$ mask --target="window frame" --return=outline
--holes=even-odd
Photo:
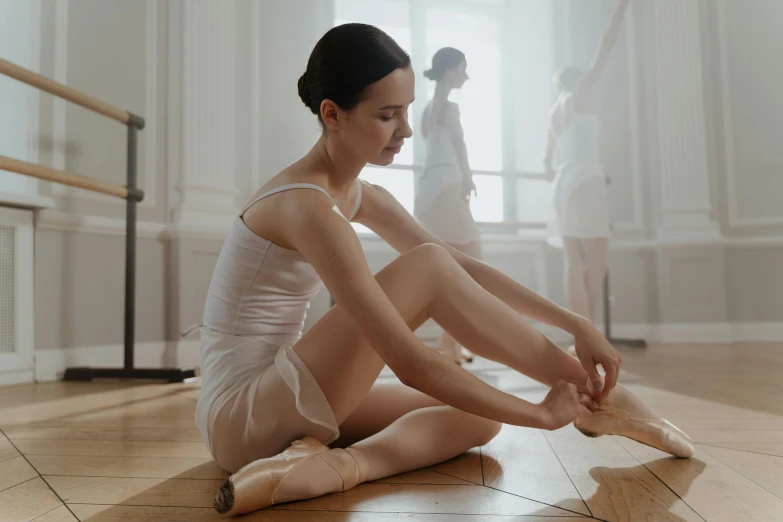
[[[422,71],[429,67],[426,51],[427,10],[434,7],[472,15],[490,16],[497,19],[501,28],[501,97],[500,104],[502,117],[500,122],[501,150],[501,169],[497,171],[471,169],[475,176],[495,176],[503,179],[503,220],[499,222],[477,222],[482,235],[517,236],[541,236],[547,226],[547,216],[541,216],[541,221],[521,221],[517,219],[517,183],[526,180],[548,181],[549,177],[543,171],[537,172],[522,171],[515,168],[515,127],[513,105],[513,78],[511,68],[503,65],[511,62],[510,52],[511,46],[510,36],[513,26],[509,12],[509,0],[389,0],[407,5],[409,22],[412,66],[415,71]],[[381,169],[411,171],[414,176],[414,197],[419,191],[419,174],[424,168],[425,153],[423,140],[417,134],[423,111],[429,101],[427,94],[427,82],[417,80],[415,90],[415,100],[410,112],[414,123],[414,137],[409,141],[413,148],[413,164],[393,163]],[[339,16],[336,11],[334,25],[351,17]]]

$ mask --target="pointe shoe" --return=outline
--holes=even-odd
[[[590,415],[579,416],[574,422],[574,426],[587,437],[598,437],[604,435],[616,435],[623,436],[681,458],[690,458],[694,452],[694,446],[689,437],[675,426],[663,418],[656,420],[633,417],[626,411],[606,406],[602,406]]]
[[[458,353],[454,354],[450,354],[440,350],[437,352],[446,357],[450,360],[456,364],[461,366],[464,363],[472,363],[474,359],[473,354],[464,350],[460,349]]]
[[[330,449],[312,436],[295,441],[282,453],[269,458],[260,459],[248,464],[235,473],[222,484],[214,499],[214,507],[219,513],[231,516],[252,512],[275,504],[275,494],[282,481],[294,468],[315,456]]]

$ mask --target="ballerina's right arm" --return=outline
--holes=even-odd
[[[361,334],[403,383],[458,409],[504,423],[530,427],[551,428],[542,407],[528,402],[490,386],[441,355],[423,345],[413,333],[371,273],[357,235],[344,217],[333,209],[332,205],[323,195],[313,191],[297,191],[296,197],[286,196],[287,204],[281,204],[278,225],[280,234],[313,265],[338,305],[349,315]]]
[[[617,40],[623,21],[625,12],[629,4],[629,0],[619,0],[618,4],[612,19],[607,28],[603,36],[598,50],[590,67],[578,82],[573,93],[574,104],[578,110],[585,106],[591,95],[594,87],[598,80],[608,60],[609,55]]]

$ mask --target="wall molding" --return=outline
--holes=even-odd
[[[32,163],[39,163],[40,157],[40,147],[39,143],[40,131],[40,103],[43,92],[31,89],[28,93],[28,119],[30,127],[30,133],[28,137],[28,161]],[[32,27],[32,41],[30,45],[30,69],[37,72],[41,70],[42,12],[41,0],[32,0],[33,10],[33,18],[30,22]],[[38,197],[39,182],[36,178],[26,177],[26,196]]]
[[[714,247],[722,247],[736,249],[752,247],[757,248],[783,248],[783,235],[754,235],[752,236],[724,236],[716,238],[706,238],[700,237],[669,239],[620,239],[610,242],[610,251],[617,252],[650,251],[679,248],[692,249]],[[114,235],[124,235],[126,230],[125,219],[91,215],[82,215],[67,213],[53,209],[44,209],[39,212],[36,226],[41,229]],[[184,223],[168,223],[144,221],[137,221],[137,232],[139,238],[213,240],[223,240],[228,232],[231,220],[227,220],[225,225],[212,223],[208,225],[195,225]],[[539,235],[510,237],[492,236],[483,239],[485,253],[532,253],[542,256],[548,251],[560,251],[554,247],[548,245],[543,234]],[[360,235],[362,245],[366,253],[394,253],[393,248],[376,236]],[[41,202],[51,205],[51,200],[41,199]],[[545,273],[537,276],[545,278]]]
[[[43,210],[38,213],[36,221],[36,228],[43,230],[50,230],[118,236],[125,236],[126,230],[126,219],[89,215],[82,215],[67,213],[51,209],[53,210]],[[137,238],[151,239],[161,239],[166,237],[167,227],[166,223],[159,223],[144,221],[137,221]]]
[[[618,336],[644,338],[653,343],[712,344],[722,344],[742,342],[783,342],[783,322],[733,323],[613,324],[613,330]],[[35,367],[34,376],[36,381],[49,381],[60,380],[65,369],[72,366],[122,367],[123,344],[118,344],[72,348],[38,349],[35,353]],[[150,368],[173,367],[198,367],[200,363],[199,339],[190,340],[144,342],[135,344],[136,366]],[[436,347],[441,330],[436,324],[429,322],[416,331],[417,335],[427,346]],[[29,382],[33,375],[29,371],[25,372],[0,373],[0,385],[24,382]],[[555,343],[567,343],[571,340],[569,335],[561,330],[543,325],[538,325],[539,329]],[[654,344],[647,350],[655,350]]]
[[[718,45],[721,74],[721,97],[723,120],[724,153],[729,226],[733,228],[742,228],[758,226],[783,226],[783,215],[777,216],[748,218],[739,215],[738,187],[734,126],[734,116],[729,49],[728,21],[726,10],[726,0],[717,0],[716,5],[718,24]]]
[[[136,205],[140,208],[150,208],[156,206],[156,189],[158,174],[157,162],[158,150],[157,128],[158,124],[157,109],[159,39],[158,34],[158,9],[156,0],[145,0],[145,104],[143,117],[147,123],[141,133],[144,145],[143,176],[139,176],[144,194],[144,199]],[[54,80],[67,86],[69,0],[58,0],[55,4],[55,49]],[[69,102],[55,96],[53,103],[52,133],[54,146],[53,157],[53,168],[66,171],[67,107]],[[87,201],[97,201],[117,206],[126,204],[123,200],[97,193],[51,182],[51,196]]]
[[[644,225],[642,219],[643,204],[641,191],[642,179],[641,142],[640,144],[641,126],[639,112],[640,101],[639,96],[639,76],[637,54],[636,33],[637,5],[631,4],[626,14],[628,18],[624,28],[626,40],[626,58],[628,71],[629,119],[631,150],[631,176],[633,203],[633,221],[612,223],[613,230],[628,232],[644,232]]]

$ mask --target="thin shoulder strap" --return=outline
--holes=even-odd
[[[318,185],[306,183],[293,183],[281,186],[266,192],[260,195],[244,208],[240,214],[241,218],[249,208],[259,201],[265,198],[284,191],[295,189],[310,189],[317,190],[325,194],[334,205],[334,202],[326,190]]]
[[[357,193],[356,200],[353,211],[349,220],[350,221],[354,219],[358,212],[361,206],[362,198],[362,187],[363,185],[360,179],[357,178],[356,183],[357,181]]]

